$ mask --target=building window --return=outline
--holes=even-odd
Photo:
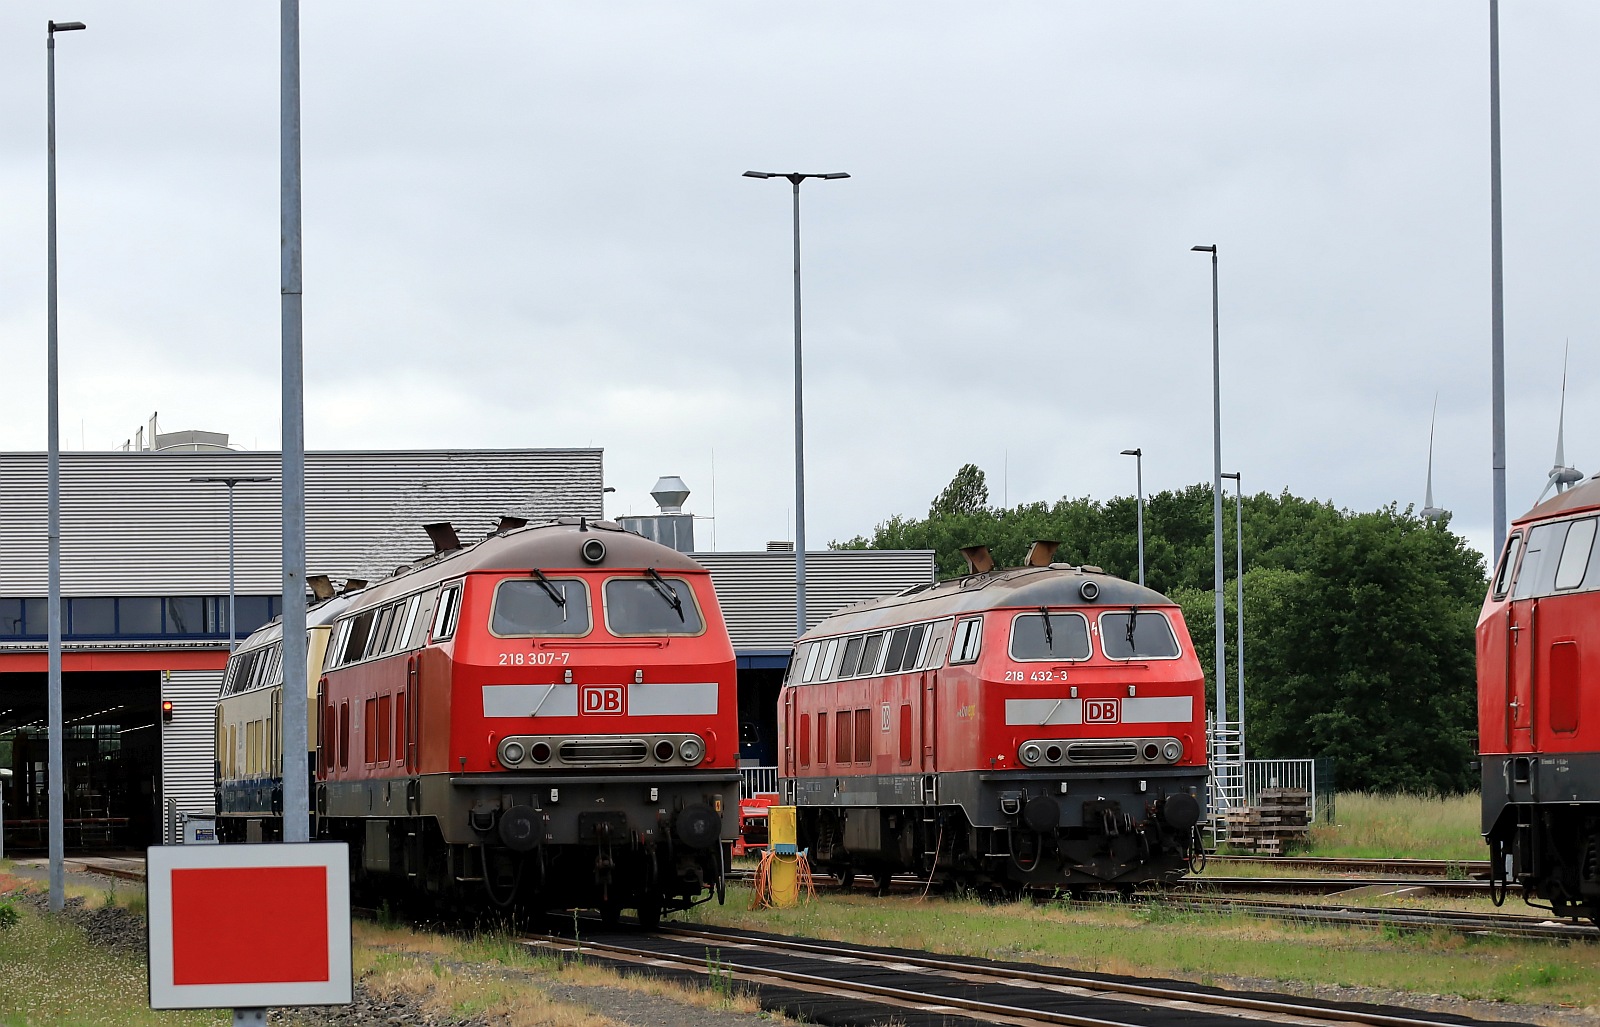
[[[108,598],[75,598],[66,601],[68,617],[64,632],[76,635],[114,635],[116,631],[115,600]]]
[[[126,636],[158,636],[162,633],[163,623],[163,607],[161,599],[152,597],[135,597],[117,599],[117,633]]]

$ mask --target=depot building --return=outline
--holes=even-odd
[[[234,450],[219,432],[152,433],[121,451],[61,454],[63,684],[66,842],[68,850],[133,848],[176,839],[183,815],[213,813],[213,714],[229,650],[229,569],[232,553],[234,630],[240,640],[281,613],[281,455]],[[603,517],[602,449],[343,451],[306,454],[307,575],[375,582],[432,551],[424,524],[450,522],[464,541],[486,536],[506,513],[535,520],[567,516]],[[47,836],[47,479],[44,453],[4,453],[0,455],[0,690],[0,764],[15,776],[1,782],[6,852],[45,848]],[[738,660],[742,761],[753,769],[776,764],[776,697],[795,635],[794,553],[781,543],[758,552],[698,552],[681,482],[664,478],[656,490],[659,514],[619,519],[624,525],[688,553],[711,570]],[[934,580],[931,551],[824,551],[806,553],[808,624],[847,606]]]

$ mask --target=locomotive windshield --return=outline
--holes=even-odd
[[[702,632],[704,625],[691,588],[685,580],[657,576],[648,578],[611,578],[604,585],[605,618],[611,633],[618,636],[664,635],[695,635]]]
[[[1099,621],[1102,648],[1106,657],[1112,659],[1170,659],[1179,656],[1178,643],[1164,614],[1150,611],[1131,611],[1102,613]]]
[[[1090,645],[1087,621],[1082,615],[1066,612],[1042,613],[1019,614],[1013,619],[1010,646],[1011,659],[1020,661],[1084,660],[1090,657]]]
[[[491,622],[491,633],[500,636],[582,635],[589,633],[591,622],[587,586],[581,579],[546,578],[541,575],[537,578],[504,580],[497,586]]]

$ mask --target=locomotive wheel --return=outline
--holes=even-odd
[[[640,927],[645,930],[653,931],[659,928],[662,915],[662,903],[659,896],[653,894],[641,900],[637,910],[638,919]]]
[[[853,889],[856,878],[856,870],[852,867],[844,867],[840,868],[830,868],[829,872],[838,884],[840,888],[847,891]]]
[[[874,872],[873,877],[876,887],[876,894],[879,896],[885,896],[889,894],[893,876],[893,871],[889,869],[881,869]]]

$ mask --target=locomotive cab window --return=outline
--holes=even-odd
[[[1493,594],[1496,599],[1504,598],[1509,588],[1521,546],[1522,535],[1518,533],[1511,536],[1507,542],[1504,555],[1496,576],[1493,590]]]
[[[1176,659],[1179,655],[1179,646],[1166,616],[1161,612],[1139,610],[1124,612],[1110,612],[1102,614],[1099,619],[1099,630],[1103,652],[1107,658],[1117,660],[1146,659]]]
[[[980,651],[982,622],[981,618],[972,618],[960,622],[956,627],[954,644],[950,661],[952,665],[976,662]]]
[[[653,575],[641,578],[612,578],[604,583],[604,599],[606,624],[612,634],[618,636],[699,635],[705,628],[692,588],[686,580]]]
[[[1586,518],[1572,522],[1568,530],[1558,566],[1555,573],[1554,588],[1558,591],[1576,589],[1582,584],[1587,570],[1596,532],[1596,518]]]
[[[1075,661],[1088,659],[1091,652],[1087,619],[1082,614],[1067,612],[1020,613],[1013,619],[1009,650],[1011,659],[1017,661]]]
[[[554,635],[579,636],[589,634],[591,623],[587,584],[580,579],[534,577],[502,580],[496,588],[490,631],[498,637],[520,637]]]
[[[433,642],[445,641],[453,637],[458,617],[461,591],[461,586],[455,583],[442,591],[433,622],[432,637]]]
[[[877,674],[885,636],[881,631],[867,636],[863,649],[858,674],[864,676]]]
[[[814,681],[820,655],[824,647],[819,643],[811,643],[806,646],[803,681],[808,683]]]

